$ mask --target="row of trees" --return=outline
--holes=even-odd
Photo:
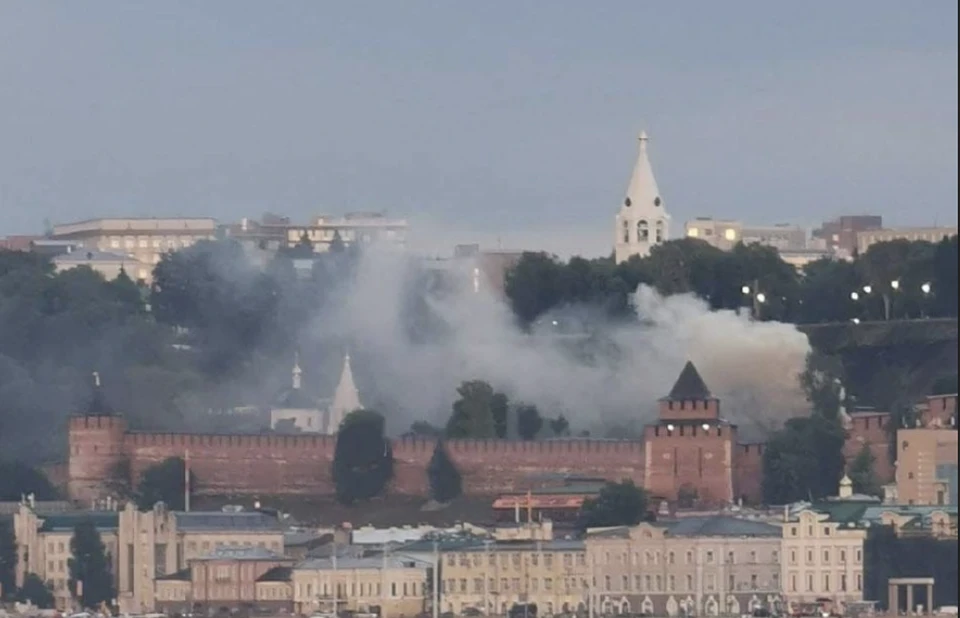
[[[109,556],[95,525],[88,520],[75,525],[70,544],[71,556],[68,561],[68,588],[71,594],[83,608],[97,609],[110,605],[115,597]],[[15,575],[18,561],[17,547],[12,524],[5,520],[0,520],[0,600],[14,600],[31,603],[43,609],[52,608],[55,602],[51,587],[34,573],[27,573],[21,586],[17,588]]]
[[[934,317],[956,317],[958,313],[958,247],[956,235],[939,243],[899,240],[875,244],[852,261],[819,259],[799,271],[782,260],[774,247],[738,244],[732,251],[722,251],[701,240],[689,238],[671,241],[653,248],[648,257],[635,257],[617,266],[610,257],[590,260],[576,256],[565,263],[543,253],[526,253],[507,275],[506,291],[518,320],[528,326],[553,308],[577,304],[599,306],[607,316],[615,318],[633,317],[630,296],[641,283],[651,286],[664,295],[691,293],[705,300],[712,309],[755,310],[757,319],[807,323]]]

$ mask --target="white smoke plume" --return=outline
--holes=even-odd
[[[313,336],[349,341],[351,347],[364,351],[354,363],[362,390],[365,383],[392,403],[385,412],[391,433],[402,433],[417,419],[443,426],[449,416],[457,385],[468,379],[484,379],[516,401],[536,404],[545,416],[566,415],[573,431],[588,430],[595,436],[604,436],[613,427],[635,431],[655,417],[658,399],[668,393],[687,359],[695,363],[713,394],[721,399],[721,414],[739,426],[744,439],[759,439],[768,430],[807,408],[797,380],[810,348],[806,336],[787,324],[753,321],[729,311],[713,312],[701,300],[688,295],[664,297],[643,286],[633,296],[639,320],[629,325],[603,323],[589,308],[567,308],[551,313],[528,334],[518,327],[506,302],[483,288],[477,293],[472,284],[473,267],[456,261],[434,261],[431,265],[463,283],[453,293],[430,300],[431,309],[448,324],[446,336],[426,342],[410,342],[400,313],[409,282],[410,258],[391,251],[370,250],[361,259],[355,284],[340,300],[332,314],[327,312],[313,324]],[[571,325],[587,321],[586,334],[569,334]]]

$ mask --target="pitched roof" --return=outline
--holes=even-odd
[[[276,566],[267,571],[256,580],[258,582],[290,582],[293,569],[288,566]]]
[[[119,513],[112,511],[80,511],[76,512],[50,514],[42,518],[41,530],[45,532],[58,531],[72,531],[78,524],[90,522],[99,530],[107,530],[119,528]]]
[[[764,537],[780,537],[781,529],[777,526],[764,522],[726,516],[708,516],[706,517],[685,517],[666,524],[668,535],[676,537],[699,536],[733,536]]]
[[[175,517],[178,530],[203,531],[221,531],[244,530],[271,531],[282,532],[282,527],[276,517],[260,512],[243,512],[239,513],[219,512],[176,512]]]
[[[255,561],[276,560],[285,560],[284,556],[263,547],[251,546],[221,546],[204,555],[194,559],[200,561],[237,560],[251,560]]]
[[[696,400],[713,399],[713,396],[696,368],[692,362],[688,361],[685,365],[678,378],[666,399],[678,401],[685,400],[685,401]]]

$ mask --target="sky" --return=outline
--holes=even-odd
[[[409,219],[416,234],[440,247],[472,241],[514,249],[545,249],[562,254],[609,255],[615,220],[636,154],[638,132],[648,131],[651,162],[676,234],[684,220],[698,216],[811,225],[842,214],[880,213],[889,225],[957,224],[958,45],[956,0],[870,0],[795,2],[748,0],[668,2],[529,2],[369,1],[332,2],[150,1],[34,2],[0,1],[0,235],[41,232],[45,224],[103,216],[212,216],[225,223],[273,211],[303,222],[316,215],[373,210]]]

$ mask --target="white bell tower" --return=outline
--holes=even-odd
[[[669,239],[669,216],[665,209],[648,157],[647,146],[649,140],[645,132],[641,132],[639,138],[639,151],[624,200],[616,217],[614,243],[616,264],[624,262],[634,255],[643,257],[648,255],[652,247],[662,243]]]

